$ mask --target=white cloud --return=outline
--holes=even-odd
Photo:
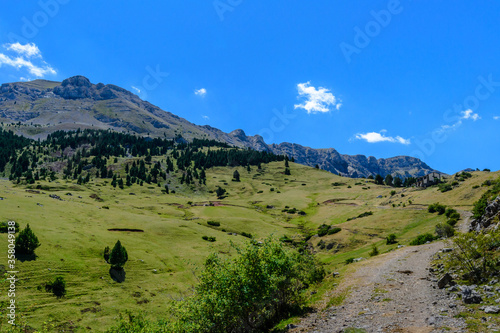
[[[375,132],[370,132],[363,134],[362,133],[356,134],[355,138],[360,140],[364,140],[370,143],[387,142],[405,144],[403,145],[408,145],[411,143],[410,139],[405,139],[399,136],[394,137],[386,136],[383,134],[387,131],[382,129],[379,133]]]
[[[34,44],[27,44],[23,45],[18,43],[13,44],[7,44],[3,45],[4,49],[16,54],[14,55],[9,55],[4,53],[0,53],[0,67],[3,65],[12,67],[18,70],[25,70],[30,74],[38,78],[41,78],[48,74],[54,75],[58,73],[48,64],[43,60],[39,48]],[[32,60],[33,57],[40,58]]]
[[[142,91],[138,88],[134,86],[131,86],[132,89],[138,93],[136,94],[140,94],[141,92]]]
[[[23,45],[18,42],[17,43],[9,44],[5,44],[4,47],[8,50],[14,51],[18,54],[23,55],[29,58],[32,57],[41,57],[41,53],[38,47],[38,46],[33,43],[30,44],[30,43]]]
[[[202,88],[194,91],[195,95],[203,97],[205,96],[207,92],[205,88]]]
[[[493,119],[496,120],[500,120],[500,116],[494,116]]]
[[[294,109],[301,108],[306,110],[308,114],[321,112],[325,113],[331,111],[330,107],[334,108],[338,111],[342,105],[340,100],[339,100],[327,89],[322,87],[316,88],[310,85],[309,81],[305,83],[301,83],[297,84],[298,95],[299,94],[298,98],[302,98],[305,99],[303,103],[294,105]]]
[[[469,110],[463,111],[461,113],[461,119],[473,119],[471,120],[475,121],[482,118],[476,113],[474,113],[471,109],[467,109]]]
[[[450,125],[442,125],[437,131],[438,133],[442,133],[455,130],[459,128],[462,124],[464,119],[465,120],[470,120],[468,119],[475,121],[482,118],[476,113],[475,113],[470,109],[463,111],[460,112],[460,116],[459,118],[454,124]]]
[[[210,119],[209,116],[204,115],[201,117],[205,120],[209,120]]]

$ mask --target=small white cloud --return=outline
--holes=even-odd
[[[132,89],[138,94],[142,93],[140,92],[142,91],[138,88],[134,86],[131,86]]]
[[[23,45],[18,42],[17,43],[9,44],[5,44],[4,47],[8,50],[14,51],[18,54],[28,57],[28,58],[33,57],[41,57],[41,53],[38,47],[38,46],[33,43],[30,43]]]
[[[463,111],[461,113],[461,119],[473,119],[471,120],[475,121],[482,118],[476,113],[474,113],[471,109],[467,109],[469,110]]]
[[[324,113],[331,111],[330,107],[334,108],[338,111],[342,105],[340,100],[339,100],[327,89],[322,87],[316,88],[310,85],[309,81],[305,83],[301,83],[297,84],[298,98],[304,98],[304,103],[294,105],[294,109],[300,108],[306,110],[308,114],[321,112]]]
[[[204,115],[201,117],[205,120],[209,120],[210,119],[209,116]]]
[[[207,92],[205,88],[202,88],[194,91],[195,95],[203,97],[205,96]]]
[[[355,138],[360,140],[364,140],[370,143],[387,142],[405,144],[403,145],[408,145],[411,143],[410,139],[405,139],[399,136],[394,137],[386,136],[383,134],[387,131],[382,129],[379,133],[375,132],[370,132],[363,134],[362,133],[356,134]]]
[[[15,53],[15,55],[9,55],[4,53],[0,53],[0,67],[3,65],[12,67],[18,70],[25,70],[30,74],[38,78],[41,78],[48,74],[54,75],[58,73],[43,60],[39,48],[34,44],[27,44],[23,45],[18,43],[13,44],[6,44],[2,47],[11,53]],[[29,59],[34,57],[39,59]]]
[[[494,116],[493,119],[496,120],[500,120],[500,116]]]

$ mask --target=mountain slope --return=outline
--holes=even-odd
[[[146,136],[173,138],[179,135],[188,140],[195,138],[205,138],[219,140],[235,146],[246,147],[261,151],[270,151],[277,154],[287,154],[301,164],[312,166],[316,165],[325,170],[352,177],[365,177],[376,174],[385,175],[389,174],[405,176],[422,176],[434,170],[417,158],[402,156],[385,159],[378,159],[361,155],[342,155],[332,148],[324,149],[315,149],[291,143],[266,144],[260,135],[248,136],[240,129],[227,133],[210,126],[199,126],[142,100],[134,94],[115,85],[93,84],[84,76],[75,76],[64,80],[62,83],[43,80],[2,84],[0,88],[0,121],[6,123],[18,123],[14,132],[33,138],[44,138],[48,134],[57,130],[70,130],[80,128],[109,129],[121,132],[128,132]]]

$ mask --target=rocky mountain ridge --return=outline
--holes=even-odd
[[[404,177],[425,175],[435,170],[417,158],[400,156],[384,159],[377,159],[373,156],[367,157],[363,155],[344,155],[332,148],[316,149],[293,143],[266,144],[260,135],[247,136],[243,130],[238,129],[228,133],[207,125],[203,126],[196,125],[182,118],[140,99],[138,96],[127,90],[112,84],[93,84],[84,76],[74,76],[59,82],[40,80],[26,82],[8,83],[0,85],[0,121],[4,123],[21,123],[14,129],[17,133],[34,138],[42,138],[57,130],[70,130],[81,128],[107,129],[147,136],[173,138],[180,135],[189,140],[196,138],[203,138],[219,140],[235,146],[249,148],[261,151],[270,151],[277,154],[286,154],[294,158],[296,162],[311,166],[317,165],[322,169],[349,177],[364,177],[377,174],[385,175],[390,174]]]

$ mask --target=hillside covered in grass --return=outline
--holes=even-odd
[[[0,186],[0,222],[16,221],[22,230],[28,223],[41,243],[34,258],[18,261],[17,301],[24,325],[40,329],[45,326],[77,331],[101,331],[114,326],[125,311],[144,314],[151,320],[167,317],[166,310],[171,304],[192,294],[199,281],[207,256],[212,252],[224,258],[235,258],[237,253],[232,245],[243,246],[249,241],[263,242],[272,234],[285,245],[313,255],[322,263],[327,275],[324,283],[308,285],[307,302],[316,302],[333,283],[332,272],[344,270],[349,259],[367,258],[375,245],[380,253],[394,250],[400,245],[407,245],[419,235],[434,232],[437,224],[446,222],[447,216],[428,212],[428,206],[437,202],[458,210],[470,210],[499,176],[498,172],[475,172],[453,176],[446,181],[450,188],[443,192],[443,185],[424,189],[376,184],[374,179],[340,177],[328,172],[294,163],[286,156],[235,148],[211,140],[149,139],[107,131],[54,132],[44,141],[29,140],[4,132],[2,138],[12,149],[3,150]],[[102,252],[106,246],[112,247],[118,239],[129,252],[123,281],[117,283],[111,276]],[[60,299],[45,290],[45,285],[59,276],[65,278],[67,293]],[[7,249],[7,235],[1,234],[0,246]],[[5,305],[8,300],[6,290],[2,290],[0,301]],[[395,241],[388,245],[387,237],[394,233]],[[7,325],[3,315],[2,328]]]

